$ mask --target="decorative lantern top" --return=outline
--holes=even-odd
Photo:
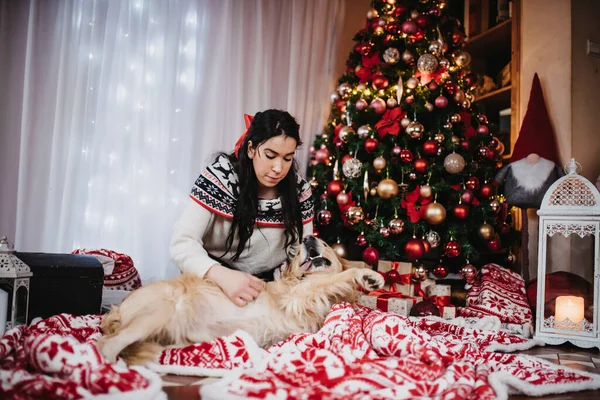
[[[0,240],[0,278],[13,278],[30,277],[32,274],[29,267],[18,258],[14,253],[14,244],[6,237],[2,237]]]
[[[539,216],[560,215],[600,216],[600,193],[596,187],[588,180],[577,173],[577,169],[582,166],[572,158],[565,168],[566,175],[558,180],[549,188],[544,197],[540,208],[538,212]]]

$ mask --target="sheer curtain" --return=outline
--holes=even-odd
[[[305,147],[297,154],[303,172],[312,135],[320,130],[327,116],[336,35],[344,16],[343,0],[324,1],[316,0],[201,0],[195,1],[153,0],[110,0],[20,1],[0,0],[0,89],[9,102],[1,107],[0,169],[2,174],[0,228],[14,231],[17,248],[24,251],[70,252],[75,248],[108,248],[131,255],[145,282],[176,274],[167,249],[173,224],[180,215],[193,181],[216,150],[230,150],[244,128],[242,115],[268,108],[286,109],[299,120]]]

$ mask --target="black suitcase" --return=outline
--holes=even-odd
[[[28,324],[36,317],[46,318],[61,313],[67,313],[75,315],[97,314],[101,313],[101,307],[104,273],[102,265],[95,257],[86,255],[15,252],[16,256],[29,266],[33,275],[30,282],[30,290]]]

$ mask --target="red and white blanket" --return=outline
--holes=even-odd
[[[224,377],[214,384],[203,386],[201,392],[203,399],[268,398],[378,399],[391,398],[479,399],[506,398],[512,391],[532,395],[539,395],[600,388],[600,377],[562,367],[532,356],[502,353],[509,351],[524,350],[540,343],[503,332],[484,331],[455,325],[444,320],[409,318],[343,303],[334,306],[321,330],[315,334],[297,334],[267,350],[260,349],[248,334],[243,332],[181,349],[170,349],[161,353],[157,364],[148,366],[157,372]],[[80,398],[111,393],[110,398],[122,395],[149,400],[157,393],[157,375],[143,368],[132,368],[104,363],[92,343],[99,338],[99,316],[76,317],[61,315],[43,321],[30,327],[16,327],[0,340],[0,389],[16,398]]]

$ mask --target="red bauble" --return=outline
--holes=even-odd
[[[472,264],[466,264],[461,268],[460,275],[464,280],[465,280],[467,284],[472,284],[475,280],[477,276],[478,271],[477,270]]]
[[[415,99],[414,96],[410,95],[405,98],[405,103],[409,105],[413,103],[414,103]]]
[[[477,129],[477,133],[483,135],[488,135],[489,133],[489,129],[487,125],[479,125]]]
[[[358,53],[362,55],[367,56],[369,55],[373,46],[373,42],[360,42],[362,43],[358,43],[354,46],[354,50],[358,52]]]
[[[436,155],[438,151],[439,147],[439,143],[435,140],[431,139],[424,142],[423,146],[423,150],[424,154],[429,155]]]
[[[455,217],[460,220],[464,220],[468,218],[470,210],[469,206],[465,204],[459,204],[454,207],[453,212]]]
[[[401,26],[398,22],[394,21],[395,22],[391,22],[385,27],[387,32],[392,34],[394,35],[399,33],[401,28]]]
[[[511,229],[510,225],[507,223],[505,222],[500,226],[499,231],[502,234],[506,234],[510,233]]]
[[[388,87],[389,83],[388,79],[382,74],[377,74],[373,76],[372,81],[374,88],[380,90],[384,89]]]
[[[461,32],[457,31],[452,34],[452,42],[455,44],[460,44],[464,42],[464,34]]]
[[[427,253],[431,250],[431,245],[427,240],[423,239],[422,241],[424,249],[424,252]]]
[[[416,20],[416,24],[419,25],[417,26],[423,29],[427,27],[430,23],[431,21],[429,17],[423,14],[418,16]]]
[[[335,197],[341,192],[343,188],[343,183],[339,180],[334,180],[328,183],[327,192],[329,196]]]
[[[355,157],[351,156],[353,155],[347,154],[342,158],[342,160],[341,165],[343,166],[346,162],[347,161]]]
[[[351,200],[350,196],[346,193],[345,192],[341,192],[336,196],[336,200],[337,202],[340,206],[344,206],[349,204]]]
[[[369,138],[365,141],[364,146],[365,150],[370,153],[376,150],[378,145],[378,140],[374,138]]]
[[[420,158],[414,161],[414,165],[415,171],[421,173],[425,173],[427,169],[428,163],[426,159]]]
[[[488,249],[492,251],[496,251],[500,249],[501,245],[501,243],[499,237],[496,236],[487,242],[487,245]]]
[[[441,316],[440,311],[436,304],[429,300],[424,300],[415,304],[411,309],[409,315],[415,317],[423,317],[432,316],[439,317]]]
[[[323,164],[328,162],[329,160],[330,153],[329,152],[327,149],[320,149],[315,152],[315,160],[319,163]]]
[[[362,234],[361,234],[357,236],[355,243],[360,247],[362,247],[366,245],[367,244],[366,237]]]
[[[434,268],[432,272],[434,276],[438,279],[442,279],[449,275],[449,271],[447,267],[440,264]]]
[[[438,86],[437,82],[434,80],[435,81],[431,81],[428,86],[430,91],[434,91],[437,90]]]
[[[346,101],[344,100],[337,100],[336,103],[336,107],[341,113],[345,113],[346,109]]]
[[[479,186],[479,179],[476,177],[472,176],[470,177],[469,177],[465,183],[466,187],[472,190],[476,190]]]
[[[425,252],[425,248],[421,239],[412,238],[406,243],[404,248],[406,257],[412,260],[416,260],[422,258]]]
[[[489,184],[485,184],[481,186],[480,191],[480,197],[485,198],[489,198],[492,194],[493,190],[492,185]]]
[[[445,108],[448,104],[448,100],[447,98],[443,96],[440,96],[435,99],[435,106],[439,108]]]
[[[413,154],[410,150],[406,149],[403,149],[400,153],[400,158],[404,163],[408,163],[412,162],[414,158]]]
[[[461,195],[461,199],[463,203],[465,203],[469,204],[472,202],[474,195],[473,191],[470,189],[465,189]]]
[[[449,258],[453,258],[459,256],[460,254],[461,247],[459,243],[455,241],[449,241],[446,245],[444,249],[444,251],[445,255]]]
[[[389,228],[385,226],[381,226],[379,229],[379,232],[382,237],[386,238],[390,236],[390,230]]]
[[[486,156],[487,159],[492,160],[496,157],[496,153],[495,150],[488,148],[488,152]]]
[[[489,153],[490,149],[486,146],[480,146],[478,150],[478,155],[482,158],[488,158]]]
[[[385,273],[385,279],[386,283],[390,283],[389,284],[397,282],[400,280],[400,273],[396,270],[393,269]]]
[[[332,215],[331,211],[327,210],[320,210],[317,215],[317,222],[321,225],[328,225],[331,221]]]
[[[369,265],[373,265],[377,263],[379,259],[379,252],[374,247],[370,246],[363,251],[362,256],[363,261]]]
[[[444,84],[444,88],[447,93],[452,96],[453,95],[457,92],[458,88],[458,85],[453,82],[447,82]]]
[[[376,114],[383,114],[386,110],[386,103],[383,99],[379,98],[376,98],[371,102],[370,107],[372,107]]]
[[[408,21],[403,22],[402,27],[402,32],[409,35],[415,34],[417,31],[417,25],[414,21],[410,20],[406,20]]]
[[[460,143],[461,147],[465,150],[468,151],[470,146],[469,142],[467,141],[469,140],[462,140]]]

